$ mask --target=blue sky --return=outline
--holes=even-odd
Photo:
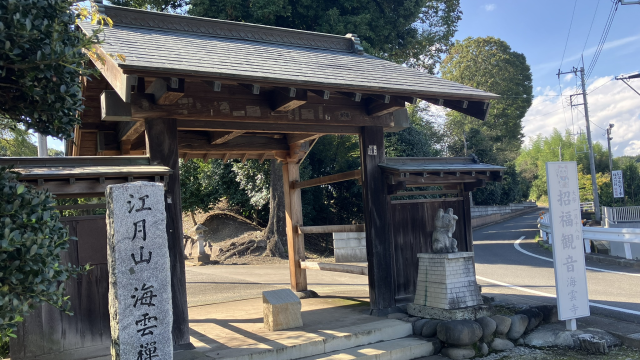
[[[523,121],[525,135],[529,137],[541,133],[547,136],[555,126],[561,131],[572,126],[572,114],[569,107],[563,106],[559,96],[560,90],[556,74],[561,64],[569,30],[574,4],[573,0],[498,1],[461,0],[463,15],[456,38],[492,36],[500,38],[508,43],[514,51],[523,53],[532,69],[534,94],[539,96]],[[640,154],[640,97],[620,81],[612,80],[614,76],[640,70],[640,27],[638,23],[640,16],[640,5],[619,6],[602,52],[587,85],[588,93],[593,91],[588,100],[594,140],[605,142],[606,138],[602,129],[609,123],[614,123],[612,147],[615,156]],[[611,0],[578,0],[562,66],[563,71],[579,65],[583,47],[585,63],[589,64],[601,35],[612,4]],[[561,80],[563,94],[573,91],[577,79],[564,75]],[[574,131],[585,126],[583,114],[574,109],[573,114]],[[634,80],[630,83],[640,91],[640,80]],[[588,39],[587,36],[593,19],[593,25]]]

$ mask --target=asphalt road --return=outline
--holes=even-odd
[[[533,241],[537,232],[537,213],[533,213],[474,231],[474,248],[478,283],[483,287],[483,294],[511,302],[538,304],[542,303],[555,304],[555,282],[551,252],[540,247]],[[287,264],[273,265],[221,265],[198,267],[186,267],[188,306],[194,306],[260,297],[262,291],[289,287],[289,273]],[[591,313],[640,324],[640,270],[588,262],[586,266],[620,273],[610,273],[592,270],[587,270],[590,302],[622,310],[614,310],[591,306]],[[367,277],[358,275],[319,271],[307,271],[309,287],[324,296],[346,296],[364,298],[368,297]],[[517,244],[523,251],[517,250]],[[623,312],[629,310],[636,313]]]
[[[536,220],[538,216],[536,212],[480,229],[474,230],[474,248],[478,283],[483,287],[483,294],[506,300],[522,303],[544,303],[555,304],[555,282],[551,252],[538,246],[534,239],[538,232]],[[591,313],[640,324],[640,270],[632,268],[608,265],[587,261],[586,266],[616,273],[593,270],[587,270],[587,278]],[[611,307],[615,309],[605,308],[601,306]]]

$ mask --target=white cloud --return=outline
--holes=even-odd
[[[571,74],[566,74],[563,79],[564,82],[567,82],[571,80],[572,78],[573,80],[574,74],[570,73]]]
[[[589,114],[592,122],[591,129],[593,141],[600,141],[606,148],[606,137],[604,128],[610,123],[614,123],[615,127],[612,131],[612,150],[615,156],[640,154],[640,109],[637,105],[640,97],[620,81],[612,80],[613,76],[598,78],[589,82],[587,90],[588,94]],[[557,87],[553,89],[548,87],[540,91],[535,91],[539,97],[535,98],[531,107],[523,120],[524,133],[527,138],[539,134],[548,136],[555,127],[563,134],[566,128],[572,129],[572,118],[573,120],[573,132],[578,132],[581,127],[584,132],[585,124],[582,106],[573,107],[573,112],[568,106],[568,95],[577,92],[574,87],[563,87],[563,97],[555,96],[559,94]],[[582,104],[582,96],[573,97],[573,104]],[[630,84],[636,88],[640,88],[640,80],[632,80]]]
[[[483,6],[486,11],[493,11],[496,7],[496,5],[494,4],[487,4]]]

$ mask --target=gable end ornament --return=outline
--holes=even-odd
[[[364,50],[361,44],[361,42],[357,34],[352,34],[350,33],[346,35],[346,37],[351,38],[353,45],[353,52],[359,55],[363,55],[364,54]]]

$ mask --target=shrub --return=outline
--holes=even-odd
[[[0,169],[0,221],[2,232],[0,236],[0,337],[4,341],[13,336],[18,323],[39,304],[46,302],[69,314],[70,301],[64,295],[64,280],[90,269],[88,265],[83,268],[79,268],[70,264],[66,265],[61,264],[60,253],[68,248],[68,241],[77,239],[69,237],[68,230],[59,221],[60,216],[53,206],[55,202],[52,195],[47,191],[40,191],[30,186],[18,182],[18,173],[4,167]]]

